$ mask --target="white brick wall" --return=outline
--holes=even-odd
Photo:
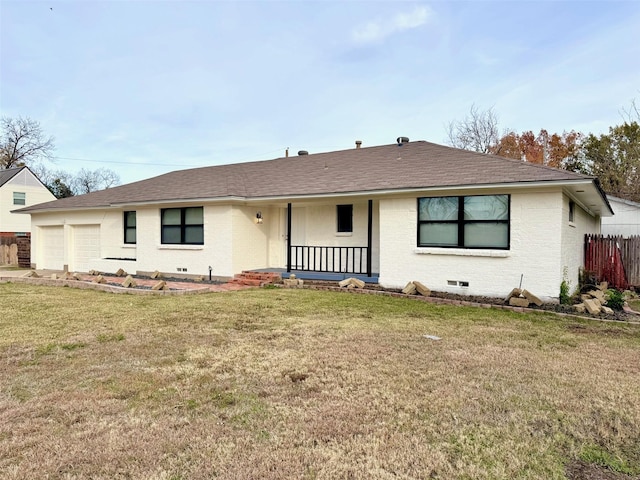
[[[387,287],[402,287],[409,281],[417,279],[433,290],[475,295],[502,296],[518,285],[523,274],[523,287],[545,299],[557,298],[564,274],[574,287],[577,283],[577,271],[582,262],[582,245],[584,232],[597,232],[599,221],[577,207],[575,226],[568,225],[568,198],[559,190],[523,190],[502,191],[511,195],[511,243],[509,251],[430,248],[417,248],[417,197],[385,198],[374,202],[373,270],[380,272],[380,283]],[[115,271],[119,268],[148,272],[158,270],[165,273],[207,275],[212,265],[214,277],[229,277],[247,268],[284,267],[285,251],[284,225],[286,210],[280,206],[267,207],[219,205],[205,205],[204,210],[205,245],[160,245],[160,206],[137,209],[137,246],[123,244],[123,211],[117,210],[34,214],[33,219],[32,261],[38,269],[43,263],[43,251],[37,227],[49,225],[65,226],[65,263],[73,271],[72,234],[74,225],[100,224],[100,259],[94,260],[95,270]],[[367,201],[354,203],[354,233],[350,236],[336,235],[335,204],[305,205],[307,245],[366,245]],[[432,195],[487,194],[481,191],[467,192],[440,192]],[[107,257],[137,259],[135,263],[102,260]],[[469,287],[451,286],[447,281],[469,281]],[[254,216],[259,209],[263,213],[264,223],[256,225]]]
[[[380,282],[383,286],[398,288],[413,280],[420,281],[433,290],[473,295],[481,295],[501,297],[518,285],[523,274],[523,287],[547,300],[557,299],[562,278],[562,241],[561,228],[563,212],[563,196],[561,190],[553,191],[533,191],[526,193],[515,191],[502,191],[511,194],[511,241],[510,250],[478,250],[435,248],[417,248],[417,197],[380,200],[380,251]],[[450,286],[447,281],[469,281],[469,287]],[[474,194],[468,191],[440,193],[444,195]],[[567,242],[566,248],[572,247]]]
[[[564,195],[563,200],[562,223],[562,255],[561,278],[567,281],[570,287],[570,293],[574,292],[578,285],[580,268],[584,265],[584,238],[586,233],[599,233],[600,225],[600,221],[599,217],[594,217],[589,214],[577,204],[575,206],[573,222],[569,222],[569,205],[570,199]]]

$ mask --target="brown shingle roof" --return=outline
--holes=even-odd
[[[400,146],[396,144],[252,162],[207,167],[176,171],[145,180],[79,196],[62,199],[22,209],[28,211],[101,207],[115,204],[237,197],[252,199],[263,197],[278,197],[423,188],[446,186],[466,186],[511,183],[544,182],[563,182],[593,178],[575,173],[490,155],[466,151],[422,141],[415,141]]]

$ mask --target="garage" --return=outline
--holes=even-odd
[[[42,263],[37,265],[38,268],[56,270],[64,270],[64,226],[52,226],[50,227],[40,227],[39,235],[42,255],[41,254]]]
[[[100,225],[79,225],[72,228],[73,236],[73,263],[70,267],[77,272],[87,272],[91,270],[91,261],[100,258]]]

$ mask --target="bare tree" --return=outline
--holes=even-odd
[[[631,106],[628,108],[623,108],[622,115],[626,123],[640,122],[640,107],[636,101],[636,99],[631,101]]]
[[[35,164],[29,167],[45,186],[58,198],[63,198],[73,196],[75,195],[71,187],[74,180],[73,175],[63,170],[51,170],[40,164]]]
[[[50,159],[54,148],[54,140],[52,136],[46,137],[42,131],[39,122],[26,118],[20,117],[14,118],[6,117],[2,117],[0,124],[1,131],[0,144],[0,169],[5,169],[24,166],[39,160]]]
[[[469,114],[461,121],[453,121],[449,123],[447,127],[449,144],[454,147],[484,153],[500,153],[494,151],[496,145],[498,144],[500,137],[498,129],[498,119],[492,108],[484,111],[479,110],[475,105],[472,105]]]
[[[120,179],[119,175],[110,169],[100,168],[92,171],[82,168],[76,175],[71,182],[74,193],[79,195],[93,192],[99,190],[106,189],[119,184],[120,183]]]

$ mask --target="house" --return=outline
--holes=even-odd
[[[31,230],[31,223],[28,216],[12,213],[13,210],[55,200],[55,197],[28,167],[20,167],[0,170],[0,237],[28,236]]]
[[[177,171],[134,183],[21,209],[32,216],[32,261],[36,268],[113,272],[121,268],[129,272],[208,275],[223,279],[245,270],[263,269],[304,274],[350,276],[357,275],[386,287],[403,287],[408,281],[419,280],[431,289],[473,295],[502,296],[519,284],[542,298],[557,299],[563,278],[575,287],[583,260],[584,233],[600,233],[600,217],[613,214],[596,178],[495,156],[476,153],[401,137],[395,144],[354,149],[310,155],[301,150],[298,156]]]
[[[612,196],[607,194],[607,198],[615,214],[615,217],[603,217],[602,222],[602,234],[605,235],[629,237],[633,235],[640,235],[640,203]]]

